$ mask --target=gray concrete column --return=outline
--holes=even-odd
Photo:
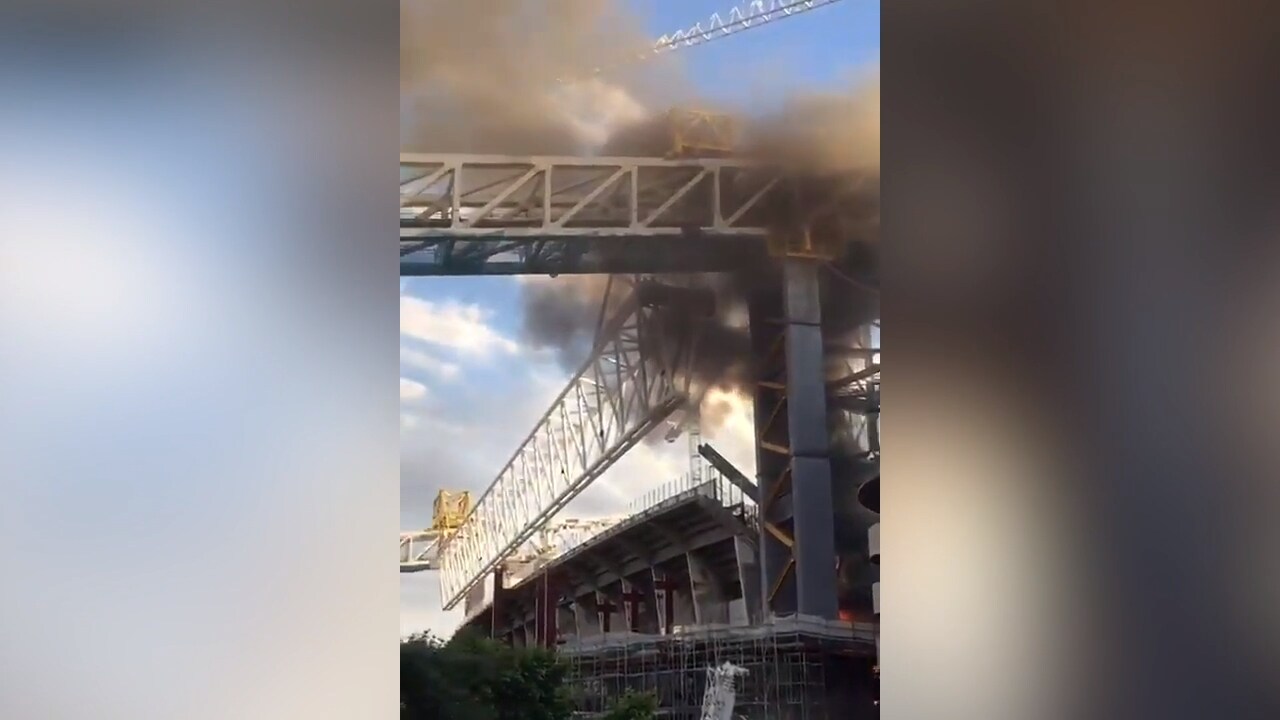
[[[762,595],[760,579],[760,570],[756,550],[747,540],[741,537],[735,537],[734,541],[738,572],[745,609],[747,624],[754,625],[763,622],[762,603]]]
[[[697,622],[699,625],[718,624],[729,624],[728,603],[717,579],[703,560],[694,551],[685,554],[688,565]]]
[[[595,591],[591,591],[576,598],[573,606],[577,630],[580,637],[586,638],[599,636],[602,632],[601,618],[598,611],[598,605]]]

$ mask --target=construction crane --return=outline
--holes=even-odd
[[[473,507],[471,493],[442,490],[435,497],[431,526],[421,531],[400,533],[400,573],[413,573],[439,569],[439,551],[448,538],[462,526]],[[587,520],[572,518],[554,521],[541,528],[526,542],[506,559],[528,572],[616,524],[620,518],[607,517]]]
[[[616,60],[593,68],[589,74],[599,74],[633,62],[641,62],[679,50],[702,45],[774,23],[834,4],[842,0],[751,0],[750,2],[740,3],[725,12],[715,12],[707,19],[668,34],[663,34],[649,47],[637,53],[621,56]],[[572,78],[561,78],[562,83]]]
[[[726,13],[713,13],[704,26],[701,21],[688,28],[660,36],[652,48],[652,54],[656,55],[704,44],[834,4],[842,0],[753,0],[734,7]]]
[[[400,570],[403,574],[437,569],[438,552],[442,542],[462,525],[472,510],[471,493],[442,490],[437,495],[433,504],[432,522],[429,528],[416,532],[400,533]]]
[[[834,249],[810,232],[825,219],[857,206],[865,190],[860,177],[824,178],[816,193],[802,179],[784,176],[777,168],[733,158],[737,127],[723,115],[690,109],[674,109],[637,136],[637,150],[599,158],[405,154],[401,156],[401,275],[713,272],[739,269],[768,256],[829,260]],[[485,576],[518,552],[572,500],[634,445],[679,409],[693,406],[701,389],[691,386],[686,370],[696,351],[697,324],[686,321],[706,311],[702,303],[673,287],[642,283],[601,329],[594,351],[457,528],[435,536],[428,569],[439,568],[445,609],[453,609]],[[757,0],[658,40],[647,56],[700,44],[834,3],[839,0]]]
[[[688,368],[695,355],[700,318],[708,317],[715,309],[710,293],[650,282],[640,283],[603,326],[594,351],[490,485],[460,529],[438,551],[445,609],[452,609],[476,585],[631,448],[685,404],[692,393]]]

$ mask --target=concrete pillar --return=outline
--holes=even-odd
[[[560,639],[576,637],[580,634],[574,602],[561,598],[557,605],[557,626],[559,633],[557,644]]]
[[[585,638],[598,636],[603,632],[600,615],[598,609],[596,591],[590,591],[574,599],[574,612],[579,636]]]
[[[696,552],[690,552],[685,554],[688,565],[697,622],[699,625],[720,624],[729,624],[728,603],[718,580]]]
[[[741,537],[735,537],[734,541],[737,564],[747,624],[756,625],[763,622],[762,599],[759,562],[755,548],[745,539]]]

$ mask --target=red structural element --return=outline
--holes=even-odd
[[[554,648],[558,638],[558,611],[560,603],[559,587],[552,573],[543,573],[539,578],[536,590],[536,608],[535,633],[537,645],[547,648]]]
[[[506,601],[502,567],[498,566],[493,573],[493,598],[490,611],[491,618],[490,639],[500,639],[502,630],[502,619],[506,610],[505,606]]]
[[[643,593],[632,589],[623,591],[622,598],[627,607],[629,614],[629,629],[633,632],[639,632],[639,607],[645,597]]]
[[[608,597],[602,594],[598,596],[598,611],[602,619],[602,628],[603,632],[607,633],[611,631],[611,615],[618,610],[618,606],[611,601]]]

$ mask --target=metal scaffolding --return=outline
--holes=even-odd
[[[571,665],[570,682],[576,706],[583,717],[598,717],[628,692],[651,693],[657,697],[660,718],[700,719],[709,678],[707,670],[729,663],[746,671],[735,679],[734,716],[755,720],[845,720],[874,702],[865,680],[868,663],[865,632],[813,618],[789,617],[759,627],[709,627],[670,636],[644,636],[624,633],[561,645],[558,653]]]

